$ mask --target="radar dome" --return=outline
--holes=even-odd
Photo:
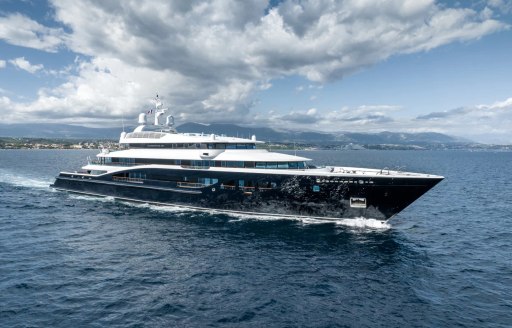
[[[147,123],[146,118],[146,114],[143,113],[139,114],[139,116],[138,123],[141,124],[145,124]]]

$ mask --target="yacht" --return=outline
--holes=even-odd
[[[189,133],[178,133],[174,126],[174,120],[157,96],[155,108],[140,114],[137,127],[130,133],[122,132],[119,139],[120,149],[114,150],[102,149],[95,159],[88,158],[87,164],[76,172],[60,172],[51,187],[58,190],[130,201],[162,205],[181,206],[194,209],[284,217],[303,217],[333,220],[362,217],[385,221],[401,211],[442,180],[442,176],[393,170],[335,166],[315,167],[308,158],[266,150],[257,146],[264,143],[253,136],[249,138],[228,137],[224,135]]]

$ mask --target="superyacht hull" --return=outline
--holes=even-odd
[[[117,198],[130,201],[166,205],[181,206],[198,209],[289,217],[306,217],[332,219],[362,217],[380,220],[387,220],[405,208],[442,180],[442,177],[425,175],[418,176],[366,175],[306,175],[272,174],[244,172],[210,172],[203,170],[133,168],[111,174],[93,176],[86,174],[62,172],[56,179],[53,188],[77,193]],[[129,172],[135,171],[144,178],[129,178]]]

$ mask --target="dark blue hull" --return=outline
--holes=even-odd
[[[251,213],[279,216],[304,216],[320,218],[342,218],[363,217],[381,220],[386,220],[402,210],[438,183],[443,178],[421,177],[412,177],[401,178],[385,176],[379,177],[354,177],[296,176],[254,173],[212,172],[205,170],[145,169],[130,169],[114,175],[91,176],[74,173],[60,173],[52,187],[56,189],[94,195],[105,196],[141,202],[185,206],[204,209]],[[129,172],[135,172],[144,178],[129,178]]]

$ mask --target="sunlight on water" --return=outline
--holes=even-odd
[[[26,176],[12,173],[6,170],[0,169],[0,183],[5,183],[17,186],[32,188],[44,189],[48,188],[52,181],[46,181],[42,179],[39,179]]]

